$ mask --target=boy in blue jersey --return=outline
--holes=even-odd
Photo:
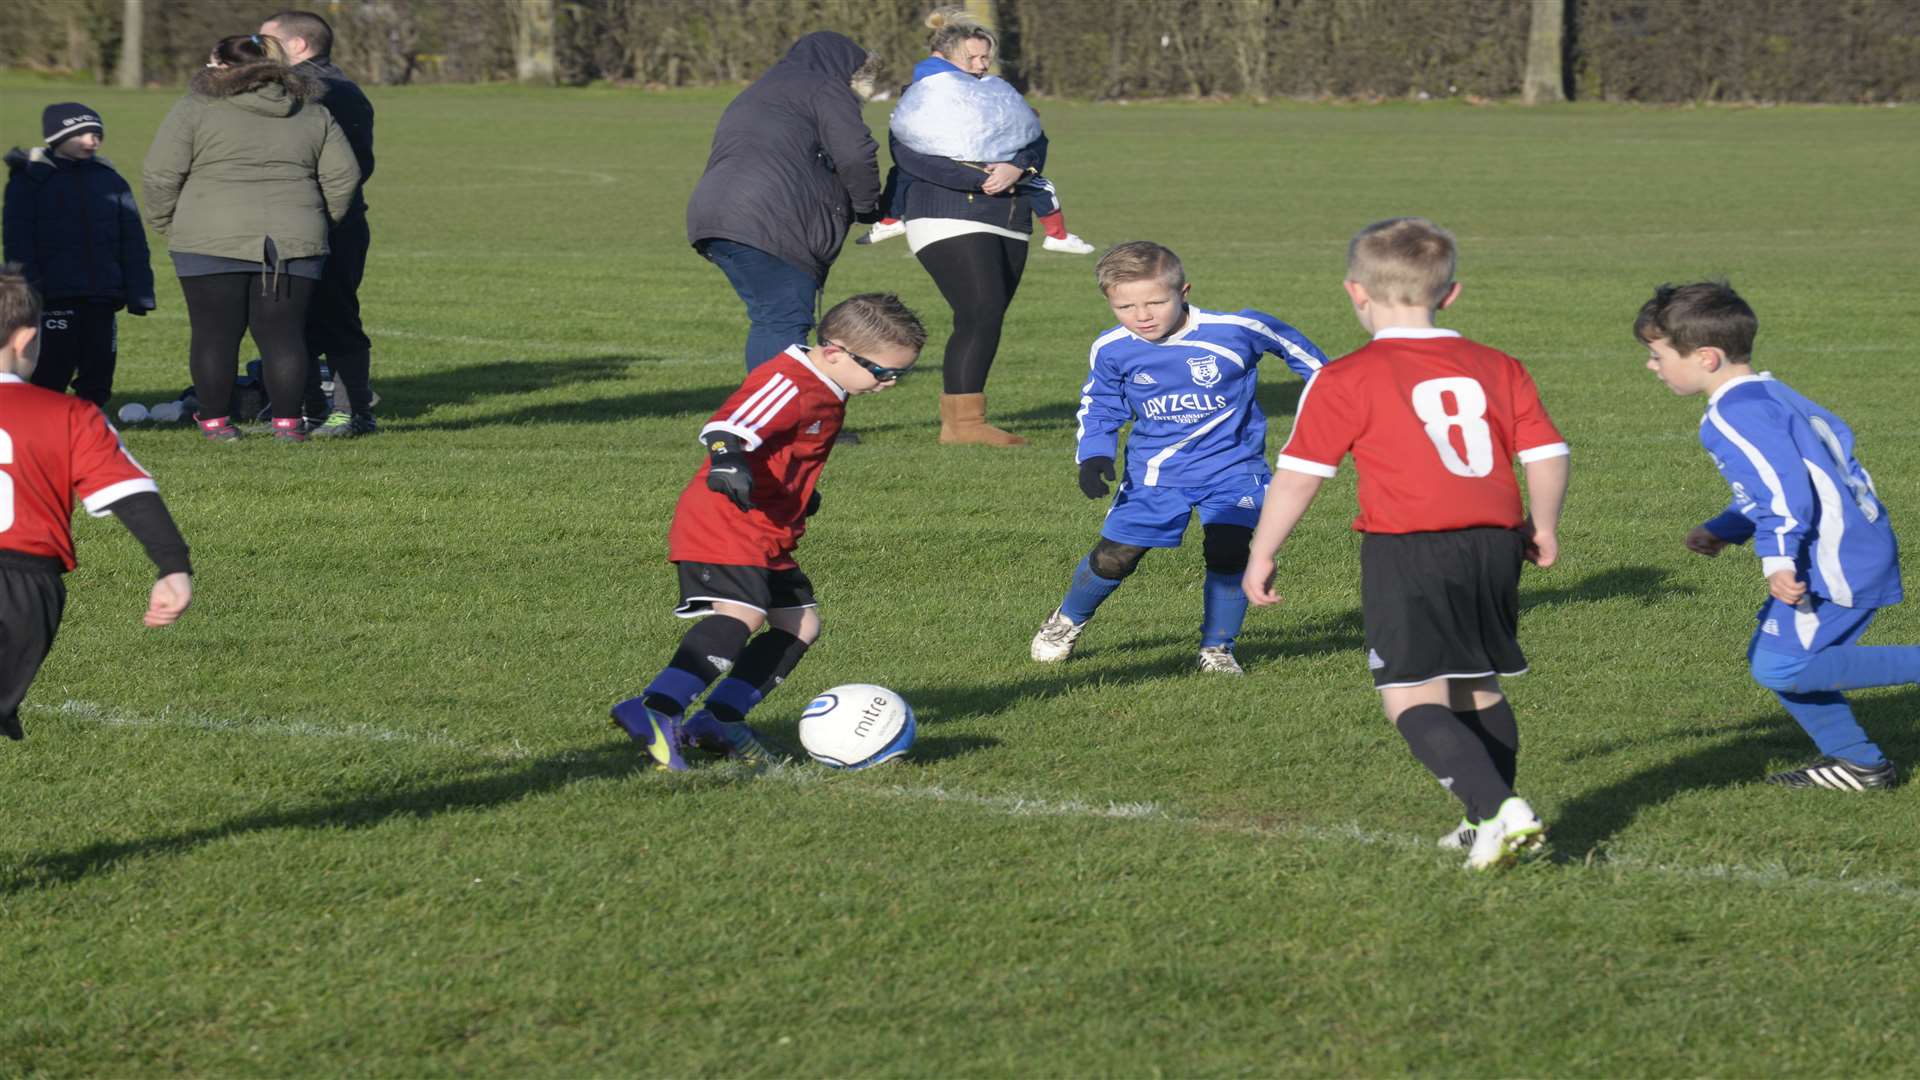
[[[1033,638],[1030,656],[1039,663],[1066,660],[1089,618],[1135,568],[1148,548],[1179,546],[1193,512],[1201,516],[1206,573],[1198,665],[1204,671],[1242,675],[1232,649],[1249,604],[1239,584],[1271,474],[1265,461],[1266,420],[1255,399],[1258,360],[1266,352],[1280,357],[1306,380],[1328,362],[1324,353],[1297,329],[1262,311],[1221,313],[1187,305],[1188,285],[1180,259],[1162,244],[1140,241],[1116,245],[1097,263],[1096,278],[1120,324],[1099,336],[1090,349],[1090,377],[1082,389],[1077,454],[1080,488],[1090,500],[1107,496],[1121,427],[1131,421],[1125,474],[1094,548],[1076,567],[1066,597]]]
[[[1650,349],[1647,365],[1676,395],[1708,394],[1708,409],[1700,424],[1700,439],[1734,494],[1727,510],[1688,533],[1686,548],[1711,558],[1729,545],[1752,541],[1769,588],[1748,653],[1753,678],[1773,691],[1822,752],[1818,761],[1765,777],[1768,782],[1790,787],[1861,791],[1893,787],[1897,770],[1855,721],[1841,690],[1920,682],[1920,646],[1866,647],[1857,644],[1879,608],[1903,600],[1896,537],[1870,477],[1854,456],[1854,433],[1839,417],[1750,365],[1757,320],[1751,308],[1723,281],[1661,286],[1642,308],[1634,325],[1635,336]]]

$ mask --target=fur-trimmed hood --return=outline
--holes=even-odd
[[[327,91],[324,83],[282,64],[267,60],[224,68],[203,68],[191,78],[189,88],[192,93],[206,98],[231,100],[235,105],[263,115],[278,116],[292,115],[305,105],[319,100]]]

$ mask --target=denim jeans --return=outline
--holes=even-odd
[[[748,371],[773,358],[792,344],[805,344],[814,323],[815,304],[821,287],[808,273],[767,252],[729,240],[711,239],[701,244],[700,253],[720,268],[745,304],[750,325],[745,348],[745,363]]]

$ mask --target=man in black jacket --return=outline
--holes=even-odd
[[[746,305],[750,324],[744,359],[749,370],[781,353],[789,345],[804,343],[813,326],[818,295],[854,221],[877,221],[880,193],[877,147],[861,115],[861,101],[852,84],[871,70],[868,52],[843,34],[824,30],[803,36],[784,57],[728,106],[719,123],[706,167],[687,209],[687,239],[700,254],[720,267]]]
[[[345,134],[361,169],[361,187],[355,191],[349,213],[329,234],[329,253],[309,310],[306,333],[309,367],[306,416],[327,419],[311,433],[318,437],[350,437],[376,432],[370,376],[370,342],[362,327],[357,293],[364,273],[370,237],[363,187],[374,171],[374,110],[363,91],[330,60],[334,32],[326,20],[313,12],[290,10],[274,15],[262,24],[259,33],[280,39],[295,70],[324,82],[327,91],[321,101]],[[319,365],[323,356],[329,364],[337,391],[331,403],[320,389]]]

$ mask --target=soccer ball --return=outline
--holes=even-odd
[[[146,422],[149,418],[149,410],[142,404],[135,402],[123,405],[118,412],[118,418],[124,424],[136,424]]]
[[[915,717],[911,706],[897,693],[873,684],[844,684],[822,692],[809,704],[800,721],[798,732],[801,744],[812,759],[833,768],[862,769],[886,762],[905,753],[915,739]]]

